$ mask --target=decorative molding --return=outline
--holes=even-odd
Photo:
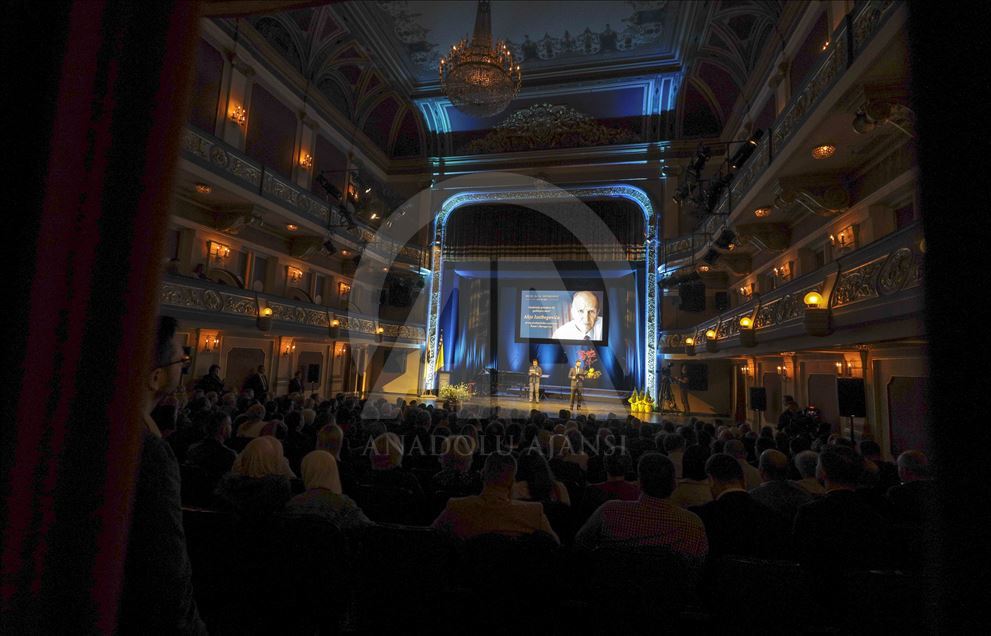
[[[262,222],[262,210],[256,206],[248,206],[242,207],[229,208],[217,211],[214,215],[214,226],[217,230],[232,235],[238,235],[243,228],[250,226],[260,226]]]
[[[291,240],[289,253],[294,258],[303,259],[307,259],[319,253],[323,247],[323,241],[317,237],[296,237]]]
[[[200,163],[205,164],[212,169],[251,187],[256,192],[261,185],[262,175],[262,167],[256,164],[245,157],[239,155],[230,148],[221,146],[222,142],[186,127],[183,131],[181,137],[181,149]]]
[[[819,216],[832,217],[847,209],[850,202],[850,194],[845,184],[837,176],[809,175],[781,177],[774,186],[775,206],[788,211],[799,207]]]
[[[640,136],[632,131],[604,126],[588,115],[580,112],[569,106],[540,103],[515,112],[485,136],[471,141],[459,150],[459,154],[481,154],[515,152],[555,148],[573,148],[634,143],[641,142]]]

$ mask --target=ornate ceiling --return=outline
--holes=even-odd
[[[799,13],[805,3],[774,0],[731,0],[689,1],[658,0],[566,1],[493,0],[493,36],[508,40],[523,68],[523,89],[508,110],[489,120],[469,117],[454,109],[439,90],[436,63],[450,45],[472,29],[476,4],[473,0],[404,1],[344,2],[249,17],[249,24],[318,91],[388,156],[401,157],[471,153],[495,148],[525,150],[543,145],[515,134],[528,113],[549,114],[544,105],[560,107],[554,120],[576,126],[578,131],[558,130],[558,135],[581,144],[607,144],[719,135],[743,108],[740,96],[769,47],[780,47],[782,22]]]

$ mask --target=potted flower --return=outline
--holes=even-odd
[[[456,412],[460,410],[461,404],[465,401],[469,400],[472,396],[470,387],[465,383],[450,384],[440,389],[439,397],[443,402],[445,410]]]
[[[594,368],[594,364],[597,359],[597,352],[593,349],[586,350],[579,350],[578,353],[579,360],[581,360],[585,375],[585,380],[595,380],[601,377],[602,373],[600,370]]]

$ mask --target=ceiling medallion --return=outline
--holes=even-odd
[[[501,40],[492,45],[490,0],[479,0],[475,22],[474,32],[470,44],[465,38],[453,45],[446,58],[441,58],[438,69],[441,86],[453,105],[465,114],[476,117],[490,117],[503,111],[518,93],[521,83],[521,72],[505,42]]]

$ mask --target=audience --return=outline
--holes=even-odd
[[[602,494],[604,499],[617,499],[627,501],[633,501],[638,499],[640,495],[640,489],[638,484],[626,480],[627,474],[631,472],[632,463],[628,454],[616,451],[605,456],[606,481],[601,483],[589,484],[588,489]]]
[[[481,534],[496,533],[514,536],[542,532],[559,541],[540,503],[515,500],[511,495],[517,467],[517,461],[509,454],[492,453],[487,457],[482,471],[483,487],[480,495],[470,496],[450,499],[441,513],[431,526],[462,539],[470,538]]]
[[[215,483],[230,470],[238,454],[224,444],[230,438],[232,426],[229,414],[220,409],[212,414],[204,426],[205,439],[189,447],[186,453],[186,463],[197,467],[205,473],[209,480]]]
[[[711,556],[737,555],[767,558],[782,558],[787,552],[790,520],[755,501],[744,488],[744,475],[738,459],[727,454],[715,454],[707,460],[705,467],[714,501],[690,509],[703,521]]]
[[[317,515],[328,520],[340,529],[347,529],[371,525],[370,521],[351,499],[343,494],[341,483],[335,458],[328,451],[316,450],[306,454],[301,463],[301,471],[306,491],[292,498],[286,505],[285,509],[288,513]]]
[[[290,479],[291,472],[283,456],[280,442],[272,436],[262,436],[251,440],[235,460],[232,471],[223,477],[218,487],[218,495],[230,504],[235,513],[243,517],[263,516],[281,510],[292,494]]]
[[[788,519],[790,523],[794,518],[799,507],[812,501],[813,496],[804,489],[788,480],[788,468],[789,464],[787,455],[777,450],[770,449],[764,451],[759,457],[759,470],[763,483],[759,486],[749,491],[752,498],[759,503],[773,510]]]
[[[675,470],[669,458],[656,452],[646,452],[639,459],[637,471],[642,494],[637,501],[623,501],[615,500],[604,503],[595,511],[576,534],[574,544],[578,549],[590,549],[603,545],[632,547],[639,546],[663,546],[684,557],[693,565],[700,564],[708,552],[708,544],[703,523],[698,516],[677,506],[669,500],[675,486]]]
[[[687,448],[684,452],[682,459],[684,477],[679,482],[671,497],[671,501],[682,508],[689,508],[693,506],[699,506],[712,501],[712,493],[705,470],[705,463],[709,456],[708,450],[698,445],[694,445]]]
[[[519,456],[517,479],[511,491],[513,499],[553,503],[559,503],[570,505],[570,498],[566,486],[555,478],[546,459],[542,453],[535,449],[528,449]]]
[[[731,438],[726,441],[723,448],[723,453],[727,454],[735,458],[740,464],[744,477],[744,486],[746,490],[750,490],[759,486],[762,480],[759,471],[747,462],[747,454],[745,446],[741,440]]]
[[[915,524],[922,524],[933,519],[935,499],[936,495],[934,484],[930,478],[927,456],[919,451],[911,450],[901,453],[897,459],[897,471],[900,484],[891,487],[888,491],[888,498],[891,502],[894,513],[899,520]]]
[[[799,453],[794,457],[794,464],[801,478],[793,483],[797,485],[814,497],[825,495],[825,489],[819,481],[817,477],[818,457],[818,453],[811,450],[807,450]]]
[[[481,480],[478,473],[470,470],[476,449],[476,445],[470,437],[462,435],[453,435],[445,438],[442,443],[440,460],[441,470],[432,476],[430,484],[434,492],[440,491],[461,496],[478,494],[482,487]]]

